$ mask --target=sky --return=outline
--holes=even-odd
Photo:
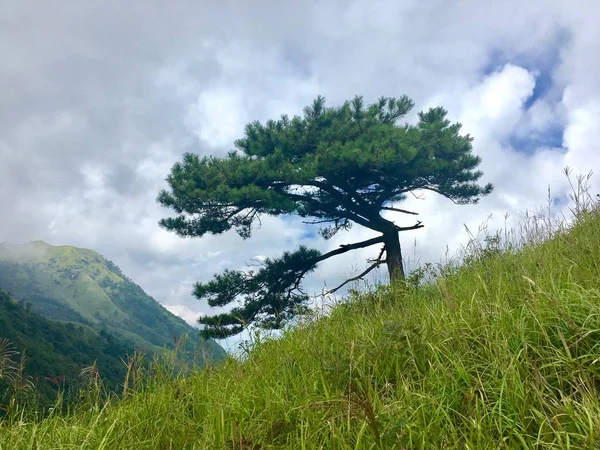
[[[182,239],[158,227],[158,220],[171,214],[154,201],[172,165],[186,152],[224,157],[249,121],[275,119],[282,114],[296,115],[318,95],[324,95],[328,106],[337,106],[359,94],[369,103],[382,96],[410,96],[417,105],[407,121],[414,121],[418,111],[440,105],[474,137],[474,152],[482,158],[483,183],[494,183],[495,191],[475,206],[459,206],[430,192],[417,199],[411,196],[401,207],[418,211],[425,228],[400,234],[406,258],[420,262],[437,262],[469,241],[464,225],[474,230],[491,215],[489,227],[504,227],[504,215],[509,213],[508,226],[516,226],[521,212],[545,205],[549,185],[555,198],[563,200],[570,190],[562,169],[569,165],[575,174],[600,173],[600,57],[600,35],[595,18],[600,17],[600,2],[593,0],[477,1],[473,0],[255,1],[204,1],[106,0],[102,2],[2,0],[0,10],[0,240],[15,243],[42,240],[54,245],[71,245],[94,249],[113,262],[158,301],[190,323],[212,309],[191,295],[194,281],[207,281],[225,268],[240,269],[254,257],[275,257],[302,244],[322,251],[373,236],[358,225],[326,242],[296,218],[267,217],[250,240],[243,240],[233,232],[193,239]],[[335,285],[366,267],[366,258],[377,255],[373,247],[325,262],[305,283],[312,293]],[[412,217],[389,214],[401,226],[413,225]],[[566,202],[557,202],[558,213]]]

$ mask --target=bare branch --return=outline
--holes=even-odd
[[[417,197],[416,193],[415,195],[413,191],[409,191],[415,198],[419,200],[423,200],[425,199],[423,194],[419,194]]]
[[[426,187],[422,189],[426,189],[439,194],[442,195],[447,198],[451,201],[456,205],[460,205],[460,204],[450,197],[449,197],[443,193],[439,190],[432,187]]]
[[[374,238],[364,241],[352,244],[339,245],[340,247],[327,253],[322,255],[315,259],[315,263],[317,263],[336,255],[342,254],[351,250],[367,247],[384,241],[383,235],[378,237]]]
[[[348,192],[345,194],[335,189],[335,186],[329,186],[325,183],[317,180],[312,180],[311,182],[306,184],[316,187],[338,199],[344,206],[347,212],[349,220],[351,219],[359,224],[371,229],[374,229],[372,222],[378,222],[378,214],[364,214],[367,210],[359,212],[355,210],[352,199],[358,200],[358,204],[363,201],[359,197],[355,198],[352,193],[356,194],[356,192]],[[365,203],[361,205],[364,209]],[[348,196],[348,195],[350,195],[350,202]]]
[[[385,260],[381,260],[381,256],[382,258],[384,251],[385,253],[385,246],[383,246],[378,256],[375,260],[367,260],[370,262],[377,262],[384,263],[387,261]]]
[[[392,211],[397,212],[414,215],[418,215],[418,213],[402,209],[398,209],[398,208],[382,206],[381,209],[384,210],[388,210]]]
[[[340,220],[338,219],[324,219],[324,220],[306,221],[302,221],[302,223],[307,224],[317,224],[326,223],[337,222]]]
[[[396,226],[396,230],[399,231],[405,231],[419,229],[419,228],[423,228],[424,226],[421,221],[418,221],[415,225],[407,227],[400,227]]]
[[[247,208],[241,207],[237,208],[236,208],[230,212],[230,213],[225,216],[225,220],[227,221],[234,217],[236,215],[241,212]]]
[[[323,295],[327,295],[335,292],[345,285],[353,281],[361,279],[365,276],[370,272],[381,265],[386,263],[388,261],[380,259],[385,251],[385,245],[381,250],[377,258],[372,265],[360,274],[354,277],[350,278],[345,281],[340,285],[324,293]],[[372,245],[379,242],[383,241],[382,237],[361,242],[354,244],[339,246],[347,250],[343,250],[346,251],[352,249],[348,247],[360,248]],[[334,256],[332,253],[330,256]]]
[[[334,189],[324,191],[336,197],[343,205],[346,218],[352,220],[358,224],[370,229],[376,229],[371,221],[371,218],[365,217],[348,207],[348,203],[347,199]],[[319,201],[309,196],[287,192],[283,192],[282,190],[290,185],[280,185],[274,190],[285,195],[291,200],[305,202],[320,207],[321,205]],[[319,187],[321,186],[312,183],[308,183],[305,185],[312,186]]]
[[[324,260],[329,258],[355,249],[367,247],[379,243],[383,242],[383,235],[378,237],[352,244],[346,244],[342,245],[338,248],[320,256],[311,261],[311,264],[307,265],[306,268],[298,272],[295,276],[295,280],[293,289],[299,290],[299,286],[301,281],[308,271],[315,265]],[[383,263],[380,259],[383,249],[377,263],[379,266]]]
[[[385,262],[378,259],[375,263],[370,266],[364,271],[360,274],[354,277],[348,279],[338,286],[324,293],[323,295],[327,295],[331,294],[335,292],[350,282],[360,280],[370,272]]]

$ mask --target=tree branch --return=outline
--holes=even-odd
[[[314,259],[306,267],[306,268],[298,272],[295,276],[295,281],[293,289],[299,289],[299,284],[308,271],[311,270],[320,262],[329,258],[355,249],[367,247],[379,243],[383,242],[383,235],[378,237],[352,244],[346,244],[340,245],[338,249],[333,250]],[[384,252],[382,248],[382,252],[377,260],[379,261],[382,253]],[[378,262],[379,266],[382,262]]]
[[[370,272],[379,266],[382,263],[375,263],[372,265],[363,272],[360,274],[354,277],[350,278],[346,280],[338,286],[324,293],[323,295],[328,295],[334,293],[341,288],[350,282],[360,280]]]
[[[414,215],[418,215],[418,213],[402,209],[398,209],[398,208],[382,206],[381,209],[383,210],[387,210],[397,212]]]
[[[315,264],[336,255],[342,254],[351,250],[367,247],[378,243],[382,243],[384,240],[384,236],[380,236],[364,241],[352,244],[348,244],[342,245],[337,249],[331,251],[316,258],[315,259]]]
[[[316,187],[336,198],[344,205],[349,216],[348,217],[357,223],[371,229],[378,230],[373,226],[380,221],[380,216],[377,214],[370,214],[366,215],[355,211],[355,205],[350,201],[348,201],[348,196],[336,190],[334,186],[317,180],[312,180],[308,185]],[[368,209],[363,205],[361,209],[368,212]]]
[[[381,260],[381,258],[383,255],[386,249],[385,246],[383,246],[378,256],[375,260],[370,260],[374,262],[384,263],[387,261],[385,260]]]
[[[331,294],[335,292],[347,284],[353,281],[356,281],[361,279],[373,270],[378,267],[385,262],[378,258],[375,263],[370,266],[364,271],[360,274],[354,277],[348,279],[338,286],[325,292],[323,295],[327,295]]]
[[[426,187],[422,189],[424,189],[429,190],[433,192],[437,193],[447,198],[452,201],[455,205],[459,205],[461,204],[457,202],[452,198],[448,197],[447,195],[443,193],[439,190],[435,188],[431,187]]]
[[[415,225],[407,227],[399,227],[397,226],[395,227],[397,231],[404,231],[413,230],[421,228],[425,227],[424,226],[421,221],[418,221]]]
[[[324,219],[324,220],[306,221],[302,221],[302,223],[307,224],[319,224],[326,223],[337,222],[340,220],[338,219]]]

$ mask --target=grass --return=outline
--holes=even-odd
[[[277,340],[256,337],[243,358],[230,358],[218,367],[209,367],[185,377],[172,370],[175,361],[155,362],[144,372],[130,359],[130,374],[121,400],[100,401],[97,378],[90,377],[90,385],[73,411],[37,420],[24,410],[14,412],[0,424],[0,449],[55,448],[126,449],[371,449],[600,448],[600,212],[597,206],[578,209],[570,226],[553,226],[546,217],[545,228],[526,222],[519,240],[490,235],[485,246],[472,241],[459,263],[416,271],[407,284],[379,288],[369,293],[357,294],[325,315],[308,317]]]

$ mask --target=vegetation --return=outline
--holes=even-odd
[[[359,278],[386,263],[391,280],[404,278],[399,232],[423,228],[422,222],[402,227],[381,215],[382,211],[414,215],[418,213],[394,207],[392,203],[404,200],[407,194],[419,189],[437,192],[458,204],[476,203],[480,197],[492,191],[492,185],[479,186],[476,182],[483,174],[477,168],[481,159],[472,154],[471,136],[460,134],[461,125],[450,123],[443,108],[433,108],[418,114],[419,120],[416,125],[398,123],[414,106],[408,97],[382,98],[375,104],[365,106],[360,96],[338,108],[326,108],[324,97],[318,97],[310,107],[305,108],[303,118],[282,116],[281,120],[247,124],[244,138],[235,141],[236,149],[225,158],[203,157],[187,153],[182,163],[176,163],[167,179],[171,190],[159,193],[158,201],[179,214],[159,222],[163,227],[182,236],[191,237],[222,233],[233,228],[243,238],[248,238],[262,215],[295,215],[310,219],[307,223],[323,225],[319,232],[325,240],[356,224],[377,232],[377,237],[346,245],[324,254],[303,246],[276,259],[267,259],[258,271],[226,271],[209,282],[196,284],[195,295],[215,307],[223,307],[243,297],[243,303],[229,312],[200,318],[205,336],[220,338],[237,334],[253,322],[263,328],[277,329],[306,309],[307,296],[301,288],[301,280],[322,261],[355,249],[383,244],[379,255]]]
[[[435,268],[429,265],[411,274],[406,281],[353,297],[327,314],[310,316],[275,341],[256,335],[240,359],[229,358],[223,365],[198,371],[185,377],[169,371],[169,365],[154,364],[144,376],[145,383],[132,384],[123,400],[95,401],[93,383],[76,411],[39,420],[23,411],[13,412],[0,426],[0,449],[20,448],[243,449],[295,448],[299,449],[448,448],[600,448],[600,295],[598,276],[600,265],[600,209],[590,203],[584,208],[577,207],[569,229],[529,214],[519,233],[508,231],[487,236],[486,244],[473,240],[460,260]],[[128,380],[142,377],[132,369]]]
[[[198,330],[190,326],[182,319],[172,314],[123,274],[115,264],[93,251],[67,246],[52,246],[40,241],[22,245],[0,244],[0,288],[10,292],[15,298],[23,302],[25,307],[48,319],[67,322],[92,328],[98,333],[103,333],[118,341],[131,341],[137,349],[147,352],[160,353],[165,347],[173,349],[177,340],[187,334],[186,348],[189,355],[204,353],[206,359],[223,359],[227,353],[212,340],[205,341],[198,336]],[[7,337],[0,328],[0,337]]]
[[[31,403],[42,408],[54,405],[59,391],[68,397],[76,394],[83,385],[80,374],[83,367],[95,365],[103,376],[105,385],[108,390],[118,390],[126,374],[126,368],[122,361],[129,354],[133,354],[135,350],[132,342],[121,341],[105,331],[98,333],[84,325],[51,321],[31,311],[24,302],[18,302],[0,289],[0,416],[6,408],[13,398],[24,396]],[[25,395],[33,386],[35,386],[34,395]],[[6,376],[1,374],[2,368],[6,371]],[[22,363],[22,371],[17,370]]]

